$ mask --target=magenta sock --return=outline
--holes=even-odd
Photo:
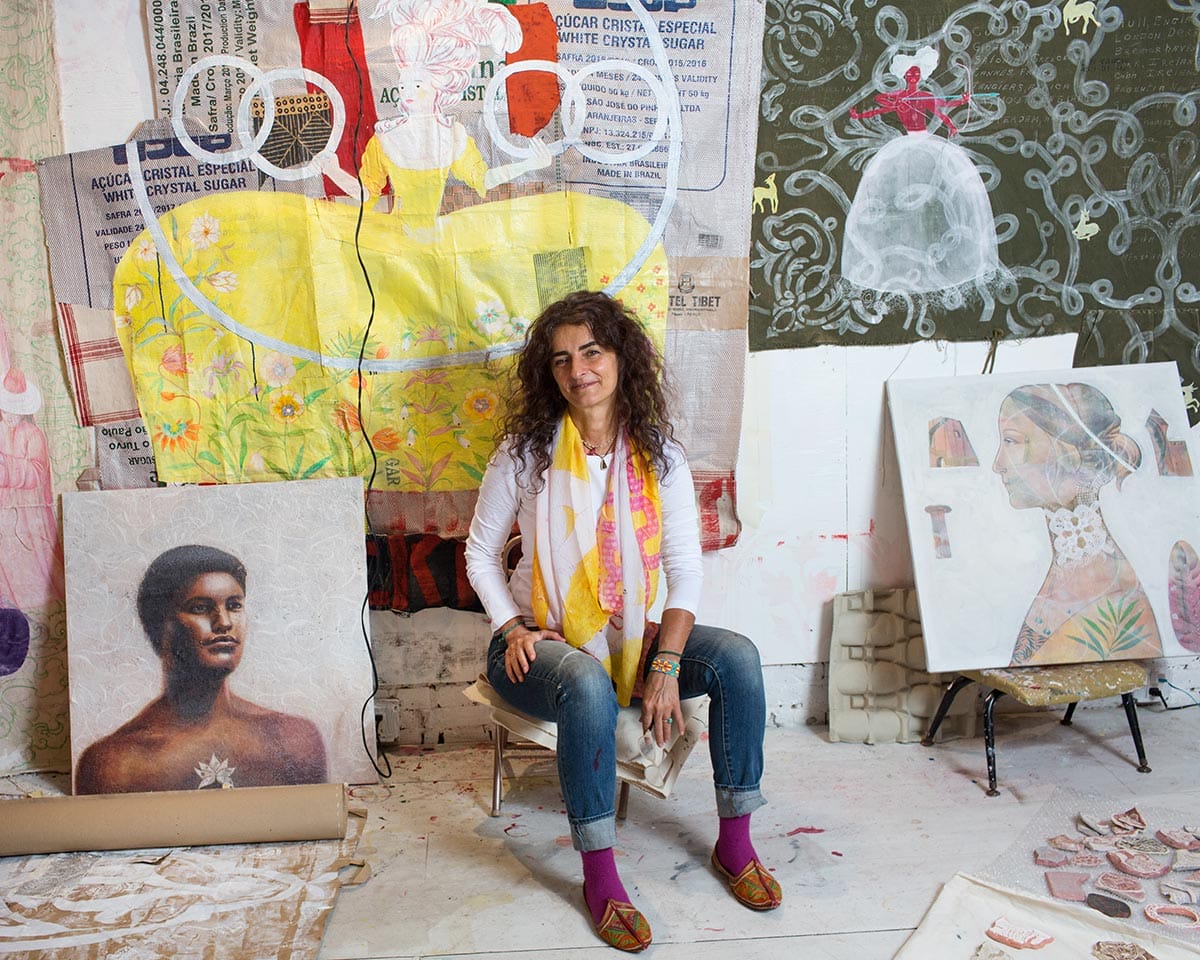
[[[718,860],[727,871],[735,876],[739,875],[748,863],[757,857],[750,839],[750,813],[739,817],[719,818],[719,834],[716,847]]]
[[[609,899],[625,902],[630,901],[617,872],[612,847],[598,850],[582,852],[585,898],[594,923],[599,924],[602,919]]]

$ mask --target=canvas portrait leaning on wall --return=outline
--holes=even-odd
[[[1187,421],[1177,367],[1173,362],[1105,368],[890,381],[887,388],[930,671],[941,671],[1200,654],[1200,490],[1194,470],[1200,451]],[[952,424],[955,450],[972,450],[972,456],[945,456],[947,424]]]
[[[333,782],[374,782],[373,708],[362,709],[371,696],[372,676],[362,618],[366,581],[361,481],[356,478],[233,486],[68,494],[64,498],[68,604],[68,647],[74,793],[109,793]]]

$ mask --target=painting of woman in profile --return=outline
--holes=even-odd
[[[204,545],[182,545],[162,552],[147,568],[137,592],[137,612],[150,646],[162,664],[163,692],[123,726],[90,745],[82,754],[74,772],[76,794],[111,793],[327,782],[326,749],[319,731],[310,720],[269,709],[231,693],[226,682],[239,665],[247,639],[246,569],[240,560],[223,550]]]
[[[1003,482],[1012,508],[1042,510],[1053,557],[1045,578],[1026,614],[1012,652],[1012,666],[1161,656],[1163,652],[1158,623],[1137,573],[1109,531],[1101,511],[1100,490],[1115,482],[1116,491],[1141,463],[1142,453],[1138,443],[1121,430],[1121,420],[1103,391],[1084,383],[1022,385],[1008,393],[1001,405],[998,418],[999,446],[991,468]]]

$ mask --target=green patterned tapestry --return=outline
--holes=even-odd
[[[963,340],[1081,331],[1077,364],[1178,360],[1185,384],[1198,382],[1200,251],[1186,237],[1198,215],[1196,105],[1200,95],[1199,4],[1193,1],[1038,3],[990,0],[969,3],[782,0],[767,4],[751,262],[750,344],[756,350],[823,344],[883,344],[935,338]]]

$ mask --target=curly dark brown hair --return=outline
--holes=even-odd
[[[509,441],[508,452],[516,464],[531,466],[535,490],[550,465],[552,439],[568,405],[555,380],[551,367],[552,341],[556,330],[565,325],[586,325],[597,343],[617,354],[618,374],[615,415],[630,444],[645,453],[662,478],[670,467],[664,449],[675,437],[668,413],[668,394],[661,357],[635,314],[604,292],[581,291],[570,294],[547,307],[530,326],[506,396],[507,413],[501,424],[501,436]]]

